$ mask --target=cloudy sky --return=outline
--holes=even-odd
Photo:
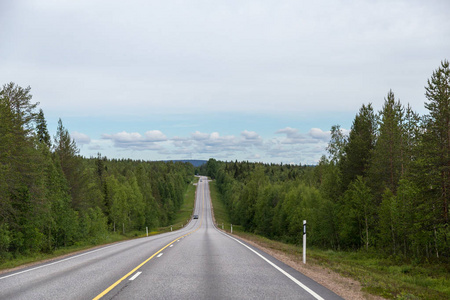
[[[419,114],[424,114],[424,86],[442,59],[450,59],[450,0],[325,1],[252,1],[234,0],[174,1],[51,0],[27,1],[0,1],[0,85],[12,81],[23,87],[30,86],[34,99],[44,111],[51,134],[55,133],[59,117],[77,143],[83,156],[95,156],[98,152],[111,158],[128,158],[149,160],[172,159],[209,159],[315,164],[325,152],[331,126],[337,124],[348,131],[356,113],[363,103],[373,103],[376,110],[380,109],[390,88],[404,104],[409,103]]]

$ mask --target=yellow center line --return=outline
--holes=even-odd
[[[166,245],[155,253],[140,264],[128,273],[114,283],[101,293],[94,298],[92,299],[95,300],[100,299],[108,293],[119,284],[124,280],[130,276],[149,261],[165,249],[178,240],[187,236],[199,230],[202,224],[203,218],[204,195],[202,191],[201,195],[202,199],[202,218],[200,219],[200,223],[198,227],[194,230],[184,235],[177,238]]]

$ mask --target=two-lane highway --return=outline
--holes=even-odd
[[[251,247],[215,228],[212,220],[209,187],[206,178],[202,177],[197,186],[195,213],[199,215],[199,219],[195,219],[182,229],[171,233],[114,244],[60,260],[7,274],[0,275],[0,299],[154,299],[342,299],[336,295],[295,270],[287,266],[265,253]]]

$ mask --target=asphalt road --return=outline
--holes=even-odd
[[[261,251],[245,244],[215,228],[212,220],[208,181],[203,177],[197,188],[195,214],[199,214],[199,219],[192,220],[182,229],[168,233],[114,244],[52,262],[0,275],[0,299],[189,299],[341,299],[341,298],[302,274]]]

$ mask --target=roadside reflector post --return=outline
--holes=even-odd
[[[171,233],[172,231],[172,224],[171,226]]]
[[[148,227],[146,227],[146,234],[148,238]]]
[[[123,234],[125,234],[124,223],[123,224]]]
[[[306,264],[306,220],[303,220],[303,263]]]
[[[224,230],[224,223],[222,223],[222,230]]]
[[[231,235],[233,232],[233,227],[231,223]]]

